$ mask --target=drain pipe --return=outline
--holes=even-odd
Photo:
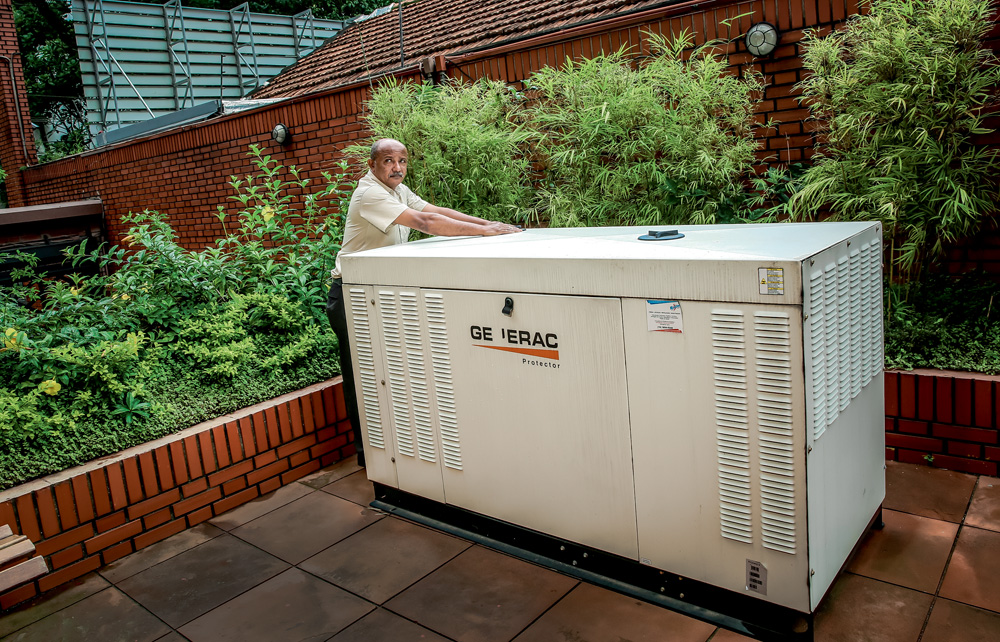
[[[15,79],[12,58],[5,55],[0,54],[0,57],[6,60],[8,64],[12,90],[14,99],[22,147],[24,155],[24,162],[26,166],[30,166],[30,160],[24,135],[24,128]]]

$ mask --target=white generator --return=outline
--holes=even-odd
[[[884,496],[884,445],[881,226],[876,223],[809,223],[803,224],[683,226],[674,230],[639,228],[538,229],[499,237],[438,238],[343,256],[343,273],[369,479],[380,485],[655,569],[660,574],[699,583],[811,615],[881,506]]]

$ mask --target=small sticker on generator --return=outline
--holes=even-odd
[[[784,289],[783,268],[758,268],[759,293],[762,295],[784,295]]]
[[[767,595],[767,570],[761,563],[747,559],[746,562],[746,589],[757,593],[761,595]]]

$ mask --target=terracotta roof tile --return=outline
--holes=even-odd
[[[421,59],[437,55],[453,55],[499,45],[509,41],[528,38],[586,22],[678,2],[658,0],[541,0],[534,2],[510,0],[411,0],[402,4],[405,66],[410,68]],[[365,21],[353,23],[314,52],[293,64],[253,94],[253,98],[280,98],[297,96],[350,83],[400,69],[399,7],[397,3],[388,13]]]

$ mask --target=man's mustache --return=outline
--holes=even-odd
[[[391,175],[389,176],[393,178],[398,177],[402,178],[403,177],[403,173],[401,172],[395,172],[390,174]]]

